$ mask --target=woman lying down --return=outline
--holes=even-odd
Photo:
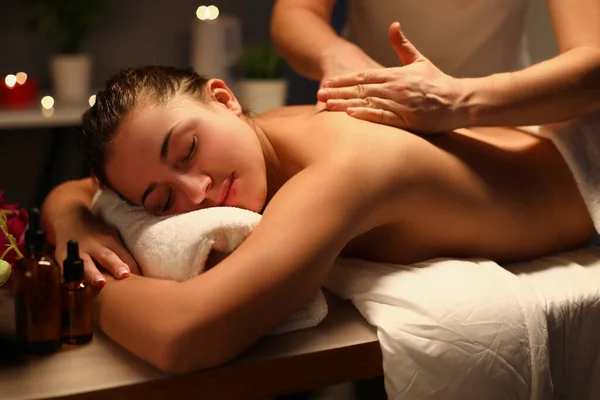
[[[135,275],[136,264],[113,232],[88,211],[95,188],[92,178],[57,186],[44,203],[44,217],[52,240],[56,240],[59,260],[68,239],[79,239],[88,279],[102,288],[97,297],[98,324],[113,340],[165,371],[186,371],[221,364],[233,358],[314,296],[323,283],[336,256],[357,257],[374,261],[407,264],[437,257],[483,257],[502,263],[538,257],[584,245],[595,233],[592,220],[570,171],[552,142],[509,128],[464,129],[435,136],[424,136],[351,118],[344,113],[318,112],[312,107],[286,107],[249,118],[229,88],[219,79],[206,80],[195,73],[161,66],[125,70],[108,81],[106,89],[97,95],[96,104],[83,116],[83,128],[88,154],[96,179],[128,200],[157,214],[183,213],[208,207],[231,206],[263,213],[262,220],[242,245],[216,267],[185,282],[153,279]],[[92,258],[118,279],[102,278]]]

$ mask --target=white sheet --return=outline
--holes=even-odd
[[[535,260],[527,263],[515,264],[508,267],[537,297],[544,310],[546,321],[554,397],[562,399],[600,400],[600,247],[591,246],[581,250]]]
[[[600,371],[600,248],[592,247],[573,252],[510,266],[510,271],[489,260],[468,260],[440,259],[408,266],[375,263],[341,258],[332,270],[327,286],[341,297],[350,299],[369,322],[377,327],[383,355],[386,389],[389,399],[546,399],[551,398],[600,399],[600,384],[593,379]]]

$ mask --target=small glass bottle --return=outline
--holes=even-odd
[[[79,256],[78,242],[75,240],[70,240],[67,244],[67,257],[64,261],[63,266],[63,273],[64,281],[61,287],[62,305],[62,342],[67,344],[76,345],[85,344],[92,340],[93,334],[93,318],[92,314],[93,306],[93,294],[92,289],[84,278],[84,266],[83,261]]]
[[[47,252],[45,231],[41,228],[40,213],[39,209],[35,208],[29,211],[29,224],[25,236],[26,251],[24,257],[15,263],[14,270],[14,293],[16,337],[18,345],[21,351],[32,354],[48,354],[59,350],[61,346],[61,298],[60,294],[61,280],[60,268]]]

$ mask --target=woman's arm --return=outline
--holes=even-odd
[[[93,260],[98,262],[115,277],[126,278],[130,272],[139,273],[139,269],[134,259],[121,243],[117,232],[91,213],[92,200],[95,193],[98,189],[98,184],[92,177],[80,180],[65,182],[52,190],[45,200],[42,206],[42,221],[47,233],[48,242],[55,247],[55,257],[61,264],[66,256],[66,244],[68,240],[74,239],[79,242],[80,255],[84,262],[86,278],[93,285],[98,287],[104,284],[105,278],[98,270]]]
[[[466,80],[466,89],[470,94],[468,105],[470,117],[469,125],[480,126],[508,126],[550,123],[569,119],[600,110],[600,2],[596,0],[547,0],[560,51],[560,55],[520,71],[481,78]]]
[[[46,198],[42,206],[42,221],[47,233],[47,238],[50,244],[56,245],[56,227],[63,219],[71,217],[76,214],[88,211],[91,207],[92,199],[99,186],[92,177],[74,181],[66,182],[54,188]]]
[[[382,223],[387,204],[393,201],[394,185],[392,181],[400,169],[396,167],[397,155],[386,157],[377,152],[363,150],[326,165],[312,166],[293,177],[276,195],[269,204],[258,227],[236,251],[216,267],[189,281],[178,283],[139,278],[109,282],[98,296],[99,326],[112,338],[134,353],[164,370],[178,372],[219,365],[235,356],[312,298],[323,283],[333,261],[351,238]]]

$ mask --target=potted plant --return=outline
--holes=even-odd
[[[46,38],[52,42],[54,54],[50,61],[50,66],[54,95],[58,101],[69,102],[79,102],[87,100],[90,90],[92,60],[90,55],[81,51],[81,43],[89,28],[94,24],[114,0],[30,0],[30,21],[35,29]]]
[[[287,83],[284,77],[284,60],[274,51],[270,45],[266,44],[265,45],[245,46],[242,50],[240,65],[240,70],[241,78],[237,84],[236,93],[241,103],[252,112],[259,113],[285,105],[287,90]]]

